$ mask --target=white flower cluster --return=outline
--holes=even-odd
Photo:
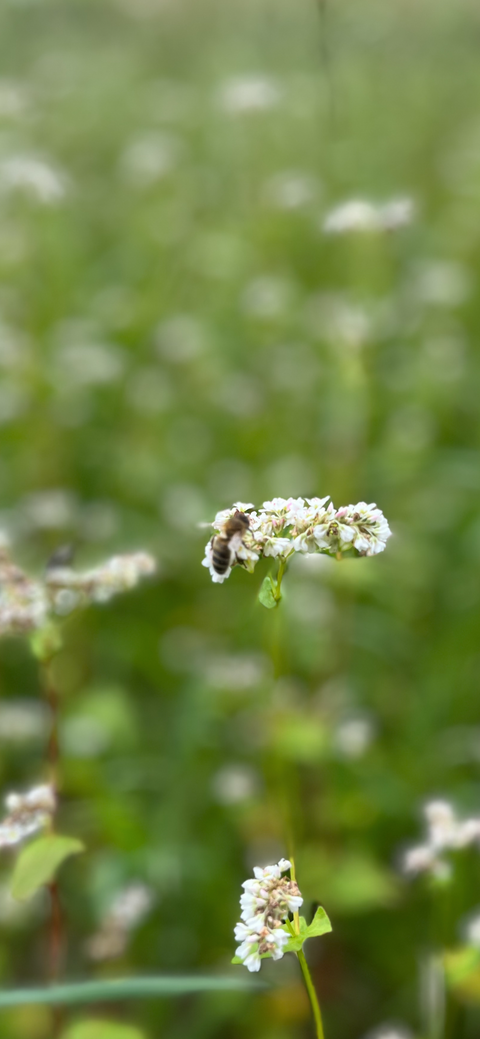
[[[411,223],[415,214],[415,208],[412,199],[405,197],[399,197],[382,204],[375,203],[365,199],[351,199],[337,206],[327,213],[323,225],[323,231],[327,234],[344,234],[354,232],[371,232],[392,231]]]
[[[129,935],[142,921],[151,909],[154,901],[151,889],[141,882],[135,882],[126,887],[117,894],[97,933],[92,936],[87,944],[87,952],[92,959],[100,961],[114,958],[122,955],[127,946]]]
[[[54,600],[54,607],[59,613],[69,612],[78,605],[90,602],[107,602],[115,595],[133,588],[142,578],[153,574],[156,569],[155,559],[144,551],[113,557],[98,567],[82,572],[77,572],[69,567],[49,567],[46,577],[46,585]]]
[[[155,560],[147,553],[141,552],[114,557],[98,567],[84,572],[77,572],[69,566],[50,565],[47,569],[44,580],[33,579],[12,563],[7,548],[3,545],[0,549],[0,635],[30,633],[43,627],[52,615],[64,616],[79,606],[85,606],[92,602],[106,602],[115,595],[134,587],[143,577],[153,574],[156,568]]]
[[[284,561],[295,552],[309,553],[321,552],[337,557],[353,550],[357,555],[371,556],[382,552],[391,533],[387,520],[374,503],[361,502],[336,509],[328,496],[322,498],[276,498],[265,502],[257,513],[251,503],[236,502],[231,508],[218,512],[212,524],[215,534],[206,547],[202,565],[209,568],[213,582],[221,583],[230,575],[232,567],[237,564],[252,572],[258,559],[263,556],[279,557]],[[229,542],[230,564],[224,573],[218,573],[214,566],[213,551],[216,538]],[[229,538],[228,521],[238,511],[247,515],[250,524],[242,536],[236,534]]]
[[[241,911],[241,920],[236,926],[234,932],[236,940],[241,943],[236,950],[236,954],[250,972],[259,971],[261,966],[261,956],[269,953],[274,960],[282,959],[284,952],[284,947],[292,936],[280,926],[286,921],[288,914],[296,912],[303,903],[303,899],[295,882],[281,875],[292,866],[288,860],[283,859],[277,864],[264,867],[254,867],[254,879],[249,879],[242,884],[244,891],[240,899]]]
[[[5,798],[5,803],[8,814],[0,825],[0,848],[17,844],[38,830],[49,824],[56,807],[55,795],[52,787],[48,785],[41,785],[32,789],[24,795],[12,793]]]
[[[460,849],[480,840],[480,818],[471,818],[459,820],[452,805],[448,801],[436,800],[427,803],[424,808],[427,827],[426,839],[424,843],[410,848],[403,855],[403,869],[406,874],[415,874],[428,871],[439,878],[449,876],[449,865],[443,854],[449,850]]]

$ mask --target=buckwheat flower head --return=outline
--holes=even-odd
[[[240,897],[241,917],[234,930],[235,937],[240,943],[236,950],[236,954],[251,973],[260,970],[262,955],[269,955],[276,961],[284,956],[284,948],[290,938],[289,931],[282,928],[282,924],[287,920],[289,913],[297,912],[304,901],[295,882],[281,875],[291,867],[291,862],[282,858],[278,864],[262,867],[254,867],[254,878],[245,881],[242,885],[244,892]]]
[[[10,793],[5,799],[5,803],[8,814],[0,825],[0,848],[6,846],[17,844],[33,833],[49,824],[56,808],[55,794],[52,787],[48,785],[41,785],[33,788],[25,794]]]
[[[363,556],[372,556],[382,552],[391,533],[388,523],[381,510],[376,505],[363,502],[336,509],[327,496],[308,498],[286,498],[278,497],[265,501],[257,512],[251,503],[238,503],[217,513],[211,525],[215,534],[205,548],[204,566],[208,568],[214,583],[221,583],[229,577],[233,567],[238,564],[252,573],[260,557],[278,558],[284,562],[295,552],[324,552],[338,558],[347,553]],[[248,522],[242,532],[233,531],[229,519],[241,512]],[[215,550],[223,555],[228,565],[220,571],[214,565]]]
[[[47,570],[46,583],[53,600],[53,605],[57,612],[64,613],[65,593],[70,593],[71,608],[91,602],[103,603],[108,601],[115,595],[135,587],[143,577],[152,575],[156,568],[155,560],[148,553],[139,552],[113,557],[98,567],[82,572],[78,572],[68,566],[52,567]]]

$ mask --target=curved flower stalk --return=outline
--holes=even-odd
[[[293,862],[282,858],[277,864],[264,867],[254,867],[254,878],[249,879],[242,884],[244,891],[240,898],[241,918],[234,930],[235,937],[239,944],[232,962],[242,964],[251,972],[259,972],[263,958],[278,960],[288,951],[297,955],[311,1004],[318,1039],[324,1039],[323,1026],[319,1004],[302,947],[308,938],[322,935],[332,930],[330,922],[324,910],[319,906],[310,925],[297,913],[303,903],[303,897],[296,882]],[[282,876],[290,869],[290,877]]]
[[[270,578],[266,581],[270,585],[261,601],[265,605],[276,606],[279,600],[281,580],[288,560],[295,552],[308,553],[323,553],[339,559],[345,555],[372,556],[382,552],[391,533],[387,520],[375,503],[361,502],[336,509],[327,496],[323,498],[276,498],[264,502],[260,510],[256,511],[252,503],[237,502],[230,508],[218,512],[211,525],[215,534],[205,547],[205,557],[201,564],[209,569],[213,581],[220,584],[229,577],[233,566],[238,565],[252,573],[260,557],[278,558],[279,572],[276,588]],[[229,565],[220,572],[214,558],[214,547],[218,544],[229,547]],[[248,524],[242,534],[229,535],[229,522],[238,512],[246,517]]]

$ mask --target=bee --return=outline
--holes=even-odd
[[[244,513],[237,510],[234,514],[226,519],[221,532],[213,536],[210,543],[212,550],[212,563],[214,571],[221,575],[225,574],[229,567],[233,566],[236,561],[236,553],[243,541],[244,536],[250,525],[250,518]]]

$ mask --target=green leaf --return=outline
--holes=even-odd
[[[30,638],[30,646],[35,657],[43,663],[49,663],[62,647],[62,635],[58,624],[52,622],[37,630]]]
[[[261,586],[258,597],[261,604],[268,609],[271,609],[277,606],[277,600],[275,597],[276,586],[270,574],[265,577],[265,578]]]
[[[308,926],[305,918],[301,916],[299,919],[299,934],[295,933],[289,941],[284,947],[284,951],[287,952],[291,951],[296,952],[302,949],[304,943],[308,936]]]
[[[11,884],[11,893],[14,898],[20,901],[30,898],[40,887],[49,883],[55,875],[59,867],[67,857],[81,852],[85,849],[82,842],[74,838],[51,834],[39,838],[25,847],[20,854],[16,862]]]
[[[145,1039],[145,1033],[133,1026],[102,1019],[92,1019],[75,1023],[62,1033],[61,1039]]]
[[[231,960],[231,963],[234,964],[241,964],[244,962],[243,961],[239,956],[235,955]]]
[[[318,907],[312,921],[307,930],[307,937],[309,938],[319,936],[332,931],[332,927],[329,919],[325,911],[322,907]]]
[[[329,919],[323,908],[319,907],[310,925],[308,925],[304,917],[299,917],[299,933],[294,935],[284,947],[284,952],[297,952],[301,950],[305,941],[310,938],[322,935],[331,931],[332,929]]]

